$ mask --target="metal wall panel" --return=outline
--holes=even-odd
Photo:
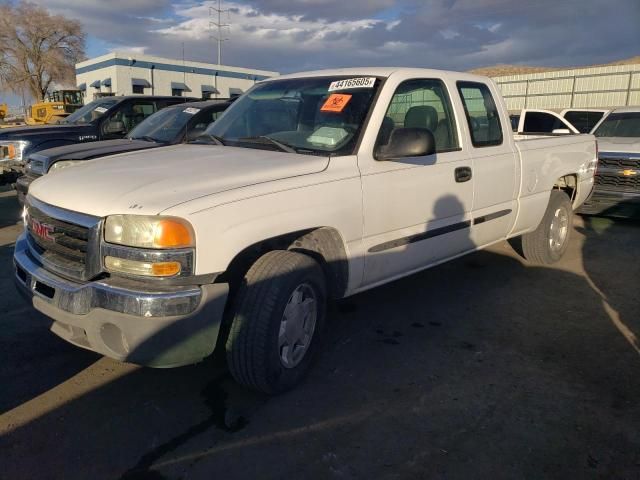
[[[515,111],[525,107],[536,108],[561,109],[565,108],[614,107],[640,105],[640,64],[631,64],[566,70],[529,74],[503,76],[494,78],[504,97],[509,110]]]
[[[540,81],[531,81],[529,84],[529,89],[528,91],[529,95],[562,93],[570,93],[572,90],[573,78],[569,78],[565,79],[548,79]]]
[[[576,94],[574,100],[574,107],[578,108],[593,107],[617,107],[625,105],[627,94],[626,92],[593,92],[591,93],[584,93]]]

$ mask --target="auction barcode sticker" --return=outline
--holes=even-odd
[[[364,77],[358,78],[346,79],[332,82],[327,90],[330,92],[341,90],[356,88],[373,88],[376,78],[374,77]]]
[[[107,111],[108,109],[104,107],[96,107],[94,110],[99,113],[103,113]]]
[[[185,109],[184,108],[183,113],[185,113],[193,115],[199,112],[200,110],[199,108],[189,107]]]

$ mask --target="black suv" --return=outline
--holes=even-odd
[[[189,101],[183,97],[139,96],[101,97],[82,107],[67,117],[60,124],[40,126],[23,126],[0,130],[0,185],[13,182],[24,171],[24,161],[28,155],[41,150],[83,142],[122,138],[147,117],[168,106]]]
[[[203,133],[209,124],[215,121],[232,102],[231,101],[211,100],[179,104],[168,107],[148,117],[131,131],[127,138],[69,145],[44,150],[30,154],[26,162],[25,175],[18,178],[16,188],[20,202],[24,202],[30,183],[41,176],[55,170],[59,170],[80,162],[110,155],[177,144],[193,140]]]

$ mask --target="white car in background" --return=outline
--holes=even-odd
[[[640,107],[627,107],[612,110],[597,124],[593,132],[597,140],[599,152],[598,168],[595,177],[595,186],[592,194],[578,212],[588,214],[600,214],[609,216],[632,217],[640,217]]]

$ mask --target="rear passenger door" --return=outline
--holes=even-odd
[[[473,194],[473,180],[464,174],[471,166],[468,154],[461,147],[458,128],[452,108],[450,91],[441,79],[411,79],[399,82],[388,104],[372,151],[360,151],[358,157],[363,193],[365,267],[364,284],[371,285],[424,267],[470,249],[469,231]],[[394,130],[403,127],[430,129],[436,141],[436,153],[428,156],[381,161],[376,160],[376,152],[388,142]]]
[[[496,92],[491,90],[488,84],[478,82],[458,81],[457,86],[459,98],[463,106],[468,134],[464,136],[472,158],[472,168],[474,181],[473,224],[471,231],[471,239],[477,248],[506,237],[515,218],[518,185],[516,179],[520,179],[519,170],[519,161],[513,146],[513,141],[507,136],[511,134],[510,120],[499,113],[506,111],[503,104],[500,109],[495,99],[501,99]]]

